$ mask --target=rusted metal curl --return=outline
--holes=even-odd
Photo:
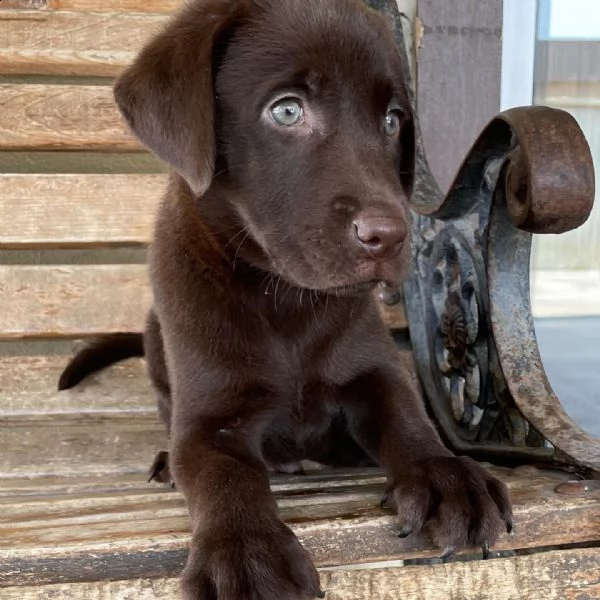
[[[513,109],[505,112],[499,117],[510,125],[514,135],[515,150],[511,153],[506,171],[506,196],[508,211],[514,224],[521,229],[533,233],[561,233],[577,228],[587,220],[593,205],[595,180],[590,150],[583,133],[575,119],[565,111],[540,106],[527,109]]]
[[[517,107],[503,112],[487,125],[464,160],[446,197],[432,186],[429,168],[424,157],[417,155],[417,160],[422,163],[418,171],[429,173],[421,182],[417,177],[412,202],[413,209],[420,214],[437,219],[458,219],[475,210],[482,197],[481,184],[489,173],[490,166],[504,167],[506,182],[493,182],[506,187],[506,200],[512,223],[520,229],[533,233],[561,233],[577,228],[586,221],[593,207],[595,186],[594,169],[590,150],[584,135],[575,119],[566,111],[542,106]]]

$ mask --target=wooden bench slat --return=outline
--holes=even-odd
[[[8,560],[0,561],[0,580],[5,580],[5,585],[31,583],[34,576],[40,584],[65,580],[79,581],[91,579],[118,578],[118,570],[127,564],[126,577],[154,577],[158,547],[165,564],[176,573],[184,559],[189,538],[189,527],[183,500],[179,493],[148,485],[148,493],[137,490],[134,498],[122,493],[90,493],[75,497],[24,498],[17,506],[0,511],[0,557],[3,553]],[[378,506],[377,500],[384,487],[382,482],[349,488],[329,488],[325,482],[313,494],[307,493],[300,497],[278,494],[282,514],[311,552],[319,566],[432,556],[440,551],[433,549],[426,535],[415,535],[400,541],[397,537],[398,519]],[[494,472],[508,483],[515,502],[515,535],[502,535],[494,550],[538,548],[564,543],[566,532],[570,544],[593,542],[597,533],[594,526],[600,521],[600,504],[596,498],[559,495],[554,490],[556,484],[568,478],[567,474],[526,469],[514,471],[495,468]]]
[[[144,362],[139,359],[131,359],[110,367],[104,371],[90,376],[73,389],[59,392],[57,386],[59,376],[69,360],[70,356],[19,356],[0,359],[0,421],[7,417],[24,418],[28,415],[47,415],[71,413],[99,413],[155,409],[156,400],[148,379]]]
[[[99,473],[109,476],[130,472],[145,473],[157,451],[166,448],[166,434],[157,414],[156,401],[142,359],[129,360],[89,377],[74,389],[57,392],[58,377],[70,357],[25,356],[3,358],[0,362],[0,436],[3,441],[3,451],[0,455],[0,478],[28,477],[71,476]]]
[[[21,9],[46,11],[53,10],[79,11],[102,12],[133,12],[170,13],[178,9],[183,4],[185,0],[162,0],[159,2],[154,0],[150,1],[146,0],[106,0],[102,3],[97,0],[2,0],[2,9]]]
[[[55,477],[45,476],[34,478],[20,476],[3,479],[0,486],[0,506],[8,505],[35,500],[49,500],[50,498],[71,495],[78,497],[83,495],[100,494],[130,494],[147,493],[147,481],[137,473],[114,474],[109,480],[92,473],[80,473],[72,475]]]
[[[574,549],[540,553],[529,556],[503,558],[490,561],[459,562],[448,564],[425,565],[350,571],[341,567],[332,571],[325,571],[320,574],[323,589],[332,591],[326,595],[333,600],[353,600],[357,599],[384,600],[399,598],[414,600],[454,599],[491,600],[589,600],[600,597],[600,570],[598,566],[598,549]],[[176,589],[176,582],[171,580],[172,589]]]
[[[121,473],[145,473],[157,452],[166,448],[166,434],[155,410],[124,413],[119,412],[91,415],[56,415],[52,418],[37,421],[29,417],[20,421],[15,419],[1,419],[0,426],[3,448],[0,458],[0,479],[10,477],[34,477],[63,476],[92,473],[109,477]]]
[[[70,495],[63,498],[51,498],[44,502],[28,501],[3,506],[0,524],[4,526],[11,524],[20,527],[42,530],[76,526],[96,520],[97,515],[101,515],[103,520],[110,522],[117,520],[151,520],[153,515],[158,519],[162,516],[179,518],[185,523],[186,509],[185,500],[181,494],[167,491],[171,488],[155,489],[158,484],[148,484],[146,493],[85,496]],[[316,506],[362,504],[377,512],[377,505],[383,492],[384,483],[373,486],[355,486],[349,489],[343,489],[339,487],[328,488],[324,486],[322,490],[307,489],[303,494],[296,497],[278,496],[279,508],[293,520],[303,516],[296,510],[309,505]],[[21,532],[18,539],[20,545],[30,545]],[[95,535],[87,530],[81,534],[83,540]],[[6,548],[10,540],[3,537],[2,546]],[[187,533],[188,527],[186,522],[182,530]],[[315,513],[315,520],[319,519],[319,513]],[[8,531],[8,539],[12,535]],[[329,509],[322,508],[329,513]]]
[[[0,266],[0,306],[11,306],[11,311],[0,311],[0,339],[71,338],[89,337],[108,332],[129,331],[142,331],[144,324],[145,316],[151,304],[151,294],[145,265],[4,266]],[[399,319],[390,317],[390,313],[382,312],[384,322],[389,326],[401,325]]]
[[[107,151],[142,151],[142,147],[132,136],[118,113],[110,86],[47,85],[35,84],[0,84],[0,101],[2,105],[0,112],[0,150],[84,150]]]
[[[147,269],[145,265],[88,265],[82,266],[0,266],[0,305],[11,309],[0,311],[0,339],[50,338],[65,337],[88,337],[108,332],[127,331],[137,331],[143,328],[146,313],[151,304],[150,288],[147,281]]]
[[[149,486],[146,478],[137,473],[114,474],[109,480],[91,473],[85,473],[71,476],[43,477],[35,479],[19,477],[4,478],[0,487],[0,505],[20,504],[30,502],[49,502],[53,498],[63,499],[68,498],[95,498],[101,494],[107,497],[143,495],[150,493],[172,493],[171,487],[155,485]],[[385,484],[385,478],[380,468],[342,468],[338,469],[314,468],[301,475],[271,473],[271,487],[274,493],[282,497],[288,497],[292,495],[304,495],[321,490],[351,489],[355,491],[366,486],[379,486]]]
[[[115,76],[127,65],[131,63],[145,42],[167,22],[168,16],[159,14],[76,12],[31,11],[0,11],[0,27],[3,33],[0,43],[0,74],[27,74],[85,76]]]
[[[147,243],[150,237],[157,206],[163,194],[166,182],[166,175],[62,175],[26,175],[0,174],[0,248],[24,249],[33,248],[81,248],[119,246]]]
[[[387,600],[394,598],[417,600],[460,599],[497,600],[590,600],[600,597],[600,571],[598,567],[598,551],[592,548],[550,551],[528,556],[503,558],[490,561],[459,562],[447,564],[395,567],[374,564],[372,568],[349,570],[342,566],[320,571],[321,586],[326,592],[328,600]],[[51,585],[3,588],[2,592],[4,600],[37,600],[41,598],[59,598],[63,600],[79,600],[83,598],[110,598],[114,600],[155,600],[180,597],[179,581],[175,578],[155,575],[146,579],[123,579],[116,581],[100,581],[85,583],[62,583]]]

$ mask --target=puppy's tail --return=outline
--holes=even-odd
[[[104,335],[95,339],[75,355],[61,374],[58,384],[58,391],[72,388],[89,375],[116,363],[132,357],[144,357],[143,337],[142,333],[115,333]]]

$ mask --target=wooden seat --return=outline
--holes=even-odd
[[[0,23],[0,165],[12,165],[0,175],[0,596],[3,600],[59,598],[176,598],[176,577],[185,559],[189,530],[183,497],[171,488],[146,482],[146,471],[155,452],[165,447],[165,437],[142,361],[132,360],[91,377],[72,391],[56,392],[58,377],[76,341],[105,332],[141,329],[150,300],[143,255],[165,180],[164,167],[148,157],[122,124],[112,101],[111,78],[130,62],[145,39],[160,27],[179,0],[148,3],[135,0],[1,0]],[[379,470],[311,471],[305,476],[273,476],[272,483],[283,516],[316,559],[329,599],[580,599],[600,597],[599,555],[595,546],[600,539],[600,493],[578,493],[567,473],[529,467],[493,469],[510,487],[515,503],[515,535],[500,538],[495,559],[485,562],[465,550],[457,563],[408,565],[416,559],[432,559],[437,555],[426,535],[398,539],[395,517],[379,506],[385,480]],[[390,307],[381,303],[382,316],[391,329],[407,329],[402,304]],[[399,352],[399,363],[412,369],[410,352]]]
[[[324,585],[332,598],[593,598],[599,587],[596,549],[534,553],[536,548],[564,542],[564,531],[569,530],[571,543],[594,542],[589,519],[600,519],[599,503],[592,498],[576,501],[554,493],[554,486],[567,478],[565,474],[551,473],[544,475],[529,467],[519,471],[495,469],[509,485],[516,501],[516,534],[500,541],[497,550],[523,549],[502,559],[427,566],[399,566],[397,560],[436,556],[424,535],[401,541],[397,537],[397,524],[392,515],[377,506],[385,483],[378,470],[315,473],[304,476],[274,476],[272,484],[282,514],[315,558],[322,571]],[[112,590],[116,597],[166,598],[177,589],[173,579],[183,564],[189,539],[187,514],[181,495],[169,488],[147,485],[140,474],[113,473],[103,475],[80,474],[61,477],[9,480],[0,497],[1,550],[10,557],[0,564],[1,598],[51,598],[50,591],[61,592],[61,598],[99,597],[100,591]],[[369,561],[377,563],[350,570],[348,565]],[[570,572],[564,565],[574,560],[578,568]],[[497,581],[499,587],[489,590],[490,581]]]

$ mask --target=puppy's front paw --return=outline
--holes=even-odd
[[[317,572],[308,554],[288,527],[280,521],[272,518],[267,524],[241,529],[236,532],[214,531],[194,538],[186,567],[182,575],[183,596],[185,600],[309,600],[324,597]]]
[[[447,559],[460,547],[481,547],[485,559],[502,530],[512,532],[512,510],[508,491],[505,485],[492,476],[475,461],[467,457],[451,457],[429,458],[416,462],[391,484],[386,494],[385,502],[395,508],[402,521],[400,537],[404,537],[425,527],[431,532],[434,543],[443,549],[442,558]]]

